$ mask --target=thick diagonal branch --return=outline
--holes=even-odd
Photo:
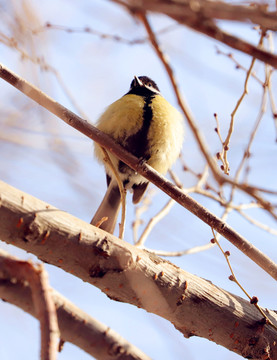
[[[245,300],[213,285],[210,281],[199,278],[152,254],[137,248],[99,229],[10,186],[0,182],[0,224],[0,238],[5,242],[10,243],[36,255],[42,260],[59,267],[85,281],[97,286],[112,299],[129,303],[156,314],[168,320],[187,337],[194,335],[204,337],[217,343],[248,358],[261,359],[266,350],[273,359],[277,358],[276,331],[265,323],[255,307]],[[271,321],[276,323],[277,317],[273,312],[265,310]]]

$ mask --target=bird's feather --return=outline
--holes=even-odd
[[[138,184],[134,184],[132,188],[133,188],[133,195],[132,202],[135,204],[139,203],[143,196],[148,186],[149,182],[145,182]]]
[[[105,195],[101,203],[92,220],[91,219],[91,224],[95,226],[99,224],[104,217],[109,218],[98,227],[108,232],[113,233],[115,228],[117,218],[121,203],[120,191],[117,184],[115,180],[111,180]]]

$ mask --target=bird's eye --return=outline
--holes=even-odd
[[[148,87],[152,87],[152,83],[149,82],[147,85]]]

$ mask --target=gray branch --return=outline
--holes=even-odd
[[[101,323],[87,314],[63,296],[53,289],[50,289],[56,308],[60,333],[62,341],[70,342],[94,357],[99,360],[150,360],[150,358],[144,354],[137,348],[131,344],[114,331],[107,326]],[[32,292],[30,287],[26,282],[16,281],[7,277],[4,273],[0,271],[0,298],[20,308],[35,317],[38,318],[32,298]],[[4,255],[2,250],[0,250],[0,265],[5,265]]]
[[[51,206],[46,203],[8,185],[0,182],[0,238],[7,243],[12,244],[34,254],[40,259],[58,267],[101,289],[111,299],[132,304],[149,312],[154,313],[170,321],[185,337],[196,336],[204,337],[233,351],[245,357],[259,359],[263,358],[268,353],[271,359],[277,359],[276,330],[267,325],[256,308],[247,301],[224,290],[203,279],[182,270],[171,263],[143,250],[137,248],[65,212]],[[272,322],[277,323],[277,316],[273,311],[264,310]]]

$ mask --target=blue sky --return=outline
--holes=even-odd
[[[164,97],[177,107],[177,103],[168,78],[162,65],[149,44],[130,45],[83,32],[68,32],[47,28],[35,35],[31,31],[41,28],[46,22],[74,29],[88,27],[104,34],[115,34],[130,40],[145,38],[144,27],[122,9],[110,1],[53,1],[37,2],[28,0],[20,2],[1,1],[0,6],[1,32],[8,36],[17,36],[20,48],[25,50],[32,59],[40,57],[57,72],[78,106],[74,106],[52,70],[42,71],[40,67],[27,59],[23,61],[19,52],[0,43],[1,62],[39,87],[52,97],[75,112],[81,112],[93,124],[108,105],[126,93],[134,75],[148,75],[156,81]],[[89,222],[105,191],[105,177],[103,168],[94,159],[92,142],[34,103],[9,85],[1,81],[0,93],[1,115],[1,146],[0,169],[1,179],[24,191]],[[174,68],[179,85],[213,154],[220,150],[220,142],[214,130],[215,124],[213,114],[218,113],[222,134],[226,135],[232,110],[243,90],[245,75],[244,70],[238,70],[228,57],[216,54],[216,46],[226,53],[231,51],[239,62],[248,69],[251,59],[185,27],[177,26],[158,37]],[[186,339],[165,320],[129,305],[111,301],[97,289],[52,266],[46,265],[52,286],[88,313],[117,331],[154,359],[168,360],[173,359],[198,359],[204,356],[208,359],[237,359],[237,355],[204,339],[196,338]],[[0,358],[4,360],[37,359],[39,351],[39,323],[20,310],[6,303],[0,303]],[[210,229],[187,211],[176,204],[170,213],[153,231],[146,245],[151,249],[180,250],[207,243],[212,236]],[[275,190],[277,177],[275,132],[271,112],[267,110],[254,142],[250,164],[249,182]],[[222,246],[232,254],[230,259],[237,275],[250,294],[259,296],[261,306],[276,309],[276,282],[223,238]],[[259,111],[263,87],[254,79],[250,79],[248,95],[238,111],[229,153],[232,177],[238,165]],[[210,280],[215,284],[243,297],[241,290],[228,280],[229,269],[218,247],[208,251],[170,260],[185,270]],[[236,213],[232,213],[227,222],[265,253],[277,260],[276,237],[248,223]],[[182,153],[185,161],[196,172],[202,172],[205,163],[188,127]],[[249,25],[219,23],[227,30],[257,44],[259,34]],[[88,355],[72,345],[66,344],[58,359],[90,359]],[[157,190],[152,206],[144,217],[145,221],[166,203],[168,197]],[[220,216],[224,210],[216,202],[199,195],[193,196],[215,214]],[[177,162],[175,169],[186,188],[195,184],[195,177],[181,170],[181,165]],[[156,31],[174,23],[164,16],[152,15],[150,20]],[[128,197],[126,241],[133,242],[130,225],[134,218],[134,208]],[[247,213],[274,228],[276,224],[270,216],[261,211],[253,209]],[[34,258],[29,254],[1,243],[1,247],[24,259]],[[12,25],[16,10],[24,26],[21,34]],[[238,204],[250,201],[246,195],[237,192],[235,199]],[[264,65],[258,62],[254,69],[263,80]],[[273,75],[273,88],[276,89],[276,77]]]

